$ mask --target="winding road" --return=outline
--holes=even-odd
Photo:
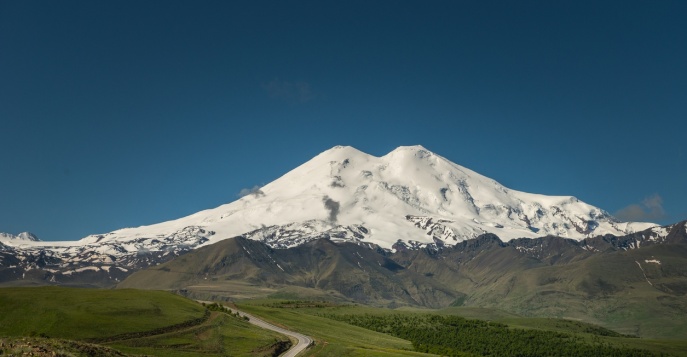
[[[276,326],[250,314],[237,310],[228,306],[222,305],[233,313],[238,313],[239,315],[248,317],[250,323],[262,328],[268,329],[285,335],[297,340],[297,344],[293,345],[290,349],[281,355],[280,357],[294,357],[304,350],[312,343],[312,339],[308,336]],[[211,304],[213,302],[201,301],[207,304]]]

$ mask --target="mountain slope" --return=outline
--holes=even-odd
[[[284,288],[301,287],[300,291],[311,294],[354,300],[366,303],[439,306],[450,304],[458,295],[442,285],[420,274],[405,269],[385,256],[384,251],[348,243],[338,244],[326,239],[312,241],[290,249],[275,249],[256,241],[238,237],[219,242],[213,245],[201,248],[161,265],[137,272],[118,285],[119,288],[133,287],[138,288],[189,290],[209,289],[219,296],[227,296],[226,291],[237,291],[236,282],[244,282],[248,286]]]

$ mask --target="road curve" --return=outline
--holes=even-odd
[[[239,315],[248,317],[249,322],[259,327],[271,330],[288,336],[297,340],[297,344],[293,346],[279,357],[294,357],[304,350],[312,343],[312,339],[308,336],[276,326],[250,314],[235,309],[224,305],[223,306],[228,309],[233,313],[238,313]],[[201,301],[207,304],[211,304],[213,302]]]

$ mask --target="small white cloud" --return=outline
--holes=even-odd
[[[238,197],[242,197],[250,195],[253,195],[257,197],[265,195],[263,191],[260,190],[261,186],[255,185],[253,187],[249,188],[245,188],[241,189],[237,195]]]
[[[662,205],[663,201],[661,195],[655,194],[645,198],[640,204],[632,204],[619,210],[615,214],[615,216],[622,221],[632,222],[643,221],[652,221],[664,219],[667,216]]]

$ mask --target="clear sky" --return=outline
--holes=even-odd
[[[242,189],[266,184],[334,145],[350,145],[378,157],[399,146],[419,144],[438,154],[518,190],[553,195],[572,195],[624,218],[670,224],[687,218],[687,1],[350,1],[26,1],[0,1],[0,232],[31,231],[44,240],[72,240],[125,227],[153,224],[233,201]]]

